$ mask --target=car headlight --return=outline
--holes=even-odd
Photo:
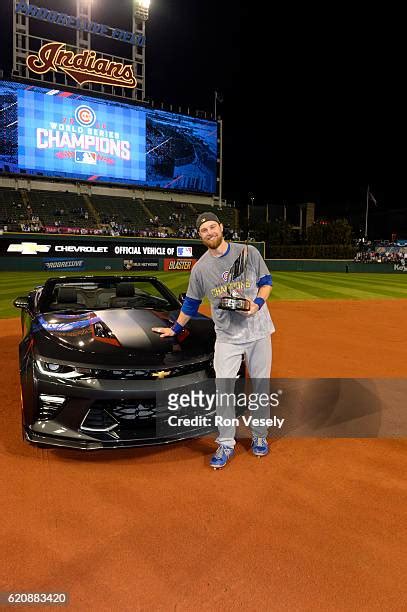
[[[74,366],[70,366],[53,362],[49,362],[37,360],[36,363],[39,370],[42,374],[53,377],[70,379],[82,377],[84,372],[78,371]]]

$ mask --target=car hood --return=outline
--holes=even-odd
[[[57,312],[40,315],[35,319],[33,327],[36,351],[40,357],[84,364],[96,364],[100,367],[107,366],[128,366],[141,365],[145,367],[163,365],[209,358],[213,352],[215,337],[213,322],[200,314],[189,322],[188,327],[182,334],[171,338],[162,338],[150,328],[171,326],[178,316],[179,311],[168,312],[152,310],[130,309],[107,309],[72,314]]]

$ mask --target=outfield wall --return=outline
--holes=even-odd
[[[185,239],[120,237],[104,236],[48,234],[5,233],[0,236],[0,271],[69,271],[73,270],[84,271],[144,271],[153,273],[155,271],[180,271],[189,272],[195,263],[207,249],[200,240]],[[356,263],[352,260],[300,259],[267,259],[266,263],[271,271],[377,273],[407,273],[407,268],[398,264]],[[265,242],[252,243],[264,257]]]
[[[0,236],[0,271],[48,271],[52,272],[81,271],[141,271],[154,273],[154,271],[173,271],[190,272],[194,264],[207,249],[200,240],[162,238],[149,238],[98,236],[77,236],[57,234],[30,234],[22,233],[16,234],[6,233]],[[264,258],[265,243],[250,243],[257,248]]]
[[[366,273],[407,273],[407,267],[404,267],[399,264],[371,263],[357,263],[352,260],[329,260],[291,259],[286,260],[282,259],[266,259],[267,266],[272,271],[333,272]]]

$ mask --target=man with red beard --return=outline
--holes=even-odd
[[[270,377],[272,354],[270,334],[275,331],[267,306],[263,307],[271,292],[272,279],[268,269],[258,250],[249,245],[244,273],[230,283],[229,272],[239,258],[244,257],[245,245],[226,242],[223,236],[223,226],[217,216],[209,211],[198,216],[196,226],[202,241],[208,248],[207,252],[201,257],[192,269],[186,297],[177,320],[171,328],[153,328],[162,338],[174,336],[181,333],[190,318],[196,315],[202,299],[207,296],[210,302],[216,335],[214,362],[217,383],[225,389],[225,382],[229,380],[234,384],[243,356],[250,376],[258,391]],[[219,425],[218,448],[211,460],[210,467],[223,468],[234,453],[235,439],[235,426],[229,423],[235,416],[235,407],[226,403],[217,406],[217,414],[226,424]],[[257,456],[263,456],[268,454],[267,426],[257,424],[252,426],[252,453]],[[250,301],[250,311],[232,311],[219,309],[220,299],[231,294],[237,297],[244,297]],[[262,416],[268,417],[269,406],[263,407]]]

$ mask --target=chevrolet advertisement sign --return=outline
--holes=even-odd
[[[21,234],[14,237],[1,236],[0,243],[0,256],[27,257],[41,257],[45,255],[49,258],[56,257],[60,259],[74,257],[116,257],[124,259],[141,260],[155,258],[169,258],[190,257],[197,260],[206,251],[206,247],[201,243],[185,245],[180,244],[175,240],[170,241],[163,239],[142,240],[134,239],[116,240],[94,239],[84,240],[48,237],[48,240],[41,237],[32,237],[25,239]]]

